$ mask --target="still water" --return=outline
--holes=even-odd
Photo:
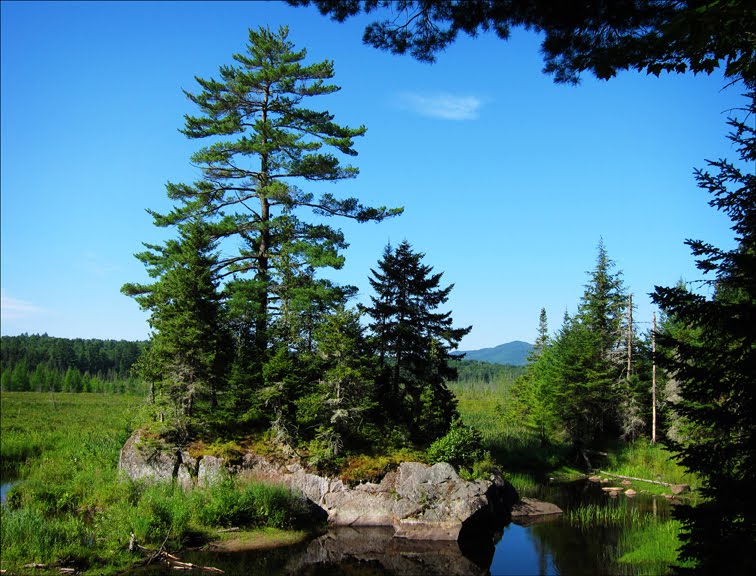
[[[181,556],[184,561],[223,569],[227,575],[364,576],[453,576],[602,575],[606,574],[633,575],[638,569],[617,563],[616,547],[623,530],[618,525],[583,528],[572,525],[563,517],[552,517],[548,520],[526,526],[509,524],[490,541],[462,542],[442,542],[410,541],[394,538],[392,528],[332,528],[325,534],[298,545],[272,550],[229,553],[209,552],[187,552]],[[596,504],[609,507],[636,508],[643,514],[654,514],[660,521],[669,517],[669,503],[662,498],[644,497],[612,499],[601,492],[599,487],[586,482],[543,486],[536,497],[556,503],[566,511],[580,504]],[[168,574],[172,572],[155,567],[149,575]]]
[[[4,478],[0,478],[0,505],[4,505],[9,491],[16,481],[9,478],[2,477]]]

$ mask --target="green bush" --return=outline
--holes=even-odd
[[[251,483],[239,486],[231,479],[205,490],[196,490],[192,493],[193,505],[200,522],[208,526],[219,527],[257,527],[266,526],[280,528],[289,528],[300,524],[307,512],[304,503],[284,487],[265,483]]]
[[[483,448],[482,437],[479,431],[462,423],[460,419],[456,419],[447,434],[433,442],[428,449],[428,458],[431,463],[448,462],[456,467],[472,469],[475,463],[486,458],[486,454]]]

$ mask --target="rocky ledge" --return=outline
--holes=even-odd
[[[208,485],[229,474],[286,485],[318,506],[327,516],[329,524],[337,526],[393,526],[395,537],[422,540],[458,540],[461,533],[492,533],[501,528],[508,519],[513,506],[518,500],[517,492],[499,473],[492,474],[489,480],[465,481],[448,463],[439,463],[432,466],[416,462],[406,462],[387,474],[380,483],[362,483],[351,489],[338,478],[329,478],[309,473],[299,462],[277,463],[257,454],[247,453],[241,463],[232,464],[213,456],[194,458],[188,452],[174,449],[153,440],[145,441],[137,431],[125,444],[119,457],[119,469],[131,478],[152,481],[175,481],[185,487]]]

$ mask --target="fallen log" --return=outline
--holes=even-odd
[[[675,484],[665,482],[628,476],[625,476],[606,472],[602,470],[597,471],[601,474],[617,478],[634,481],[638,481],[642,482],[655,484],[670,487]]]
[[[178,560],[175,556],[167,555],[171,557],[165,560],[173,570],[192,570],[197,569],[206,572],[223,574],[225,572],[222,570],[214,567],[204,566]]]

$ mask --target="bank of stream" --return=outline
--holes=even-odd
[[[186,551],[181,556],[182,560],[199,565],[220,568],[228,575],[264,574],[273,576],[286,575],[425,575],[547,575],[615,574],[622,576],[666,573],[670,561],[645,558],[632,552],[633,542],[643,542],[642,532],[669,524],[671,504],[666,498],[647,494],[610,496],[596,483],[581,480],[569,482],[553,482],[540,485],[530,495],[556,503],[565,514],[525,526],[509,523],[493,542],[441,542],[413,541],[394,538],[391,528],[331,528],[326,533],[290,546],[234,552],[215,550]],[[143,572],[152,576],[172,573],[168,568],[154,566]]]

